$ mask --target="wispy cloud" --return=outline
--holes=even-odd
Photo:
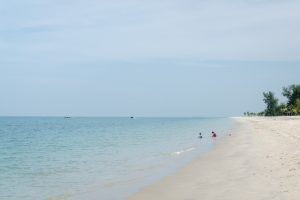
[[[0,0],[0,21],[1,25],[0,34],[0,53],[7,55],[5,60],[34,60],[38,59],[44,62],[56,60],[56,62],[72,62],[96,60],[127,60],[169,58],[215,60],[299,60],[300,50],[300,28],[299,24],[300,18],[299,8],[300,2],[295,0],[284,1],[234,0],[226,1],[220,0],[186,1],[172,0],[160,1],[156,0],[152,1],[125,0],[99,1],[94,0],[88,1],[78,0],[42,1],[30,0],[21,2]]]

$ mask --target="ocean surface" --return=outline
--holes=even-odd
[[[218,133],[218,139],[231,131],[232,121],[228,118],[101,118],[75,117],[71,118],[55,117],[0,117],[0,199],[7,200],[60,200],[64,199],[77,200],[113,200],[124,199],[141,188],[159,180],[163,177],[171,174],[198,156],[208,151],[213,147],[215,140],[209,136],[212,130]],[[198,138],[198,133],[202,131],[203,139]]]

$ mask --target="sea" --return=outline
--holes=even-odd
[[[133,118],[127,117],[74,117],[70,118],[58,117],[0,117],[0,199],[9,200],[122,200],[146,186],[174,173],[188,163],[211,150],[217,141],[231,132],[233,123],[230,118],[155,118],[137,117]],[[211,131],[215,131],[219,136],[215,139],[211,138]],[[203,137],[199,138],[200,131]]]

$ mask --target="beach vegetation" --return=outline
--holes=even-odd
[[[270,91],[266,92],[263,92],[263,100],[266,105],[266,107],[264,111],[256,113],[252,112],[244,112],[245,117],[246,116],[275,116],[300,115],[300,85],[295,85],[295,84],[287,87],[283,87],[282,91],[282,95],[287,98],[287,102],[285,103],[279,103],[279,102],[278,98],[276,98],[274,93]]]
[[[283,90],[282,95],[286,97],[288,99],[287,104],[287,106],[297,106],[297,100],[299,100],[300,98],[300,85],[291,85],[287,87],[283,87]]]
[[[264,116],[264,112],[257,112],[259,113],[251,112],[244,112],[244,116]]]
[[[266,106],[266,108],[264,112],[266,116],[274,116],[278,114],[279,108],[278,104],[278,100],[275,96],[273,92],[269,91],[270,92],[264,92],[263,94],[264,98],[263,101],[265,102]]]

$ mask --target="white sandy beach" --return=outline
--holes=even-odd
[[[237,126],[232,135],[218,141],[218,143],[212,151],[194,161],[175,174],[165,178],[159,182],[144,188],[129,198],[131,200],[197,200],[201,199],[206,200],[268,200],[272,199],[277,200],[300,200],[300,117],[274,117],[270,118],[258,117],[256,118],[234,118],[237,122]]]

